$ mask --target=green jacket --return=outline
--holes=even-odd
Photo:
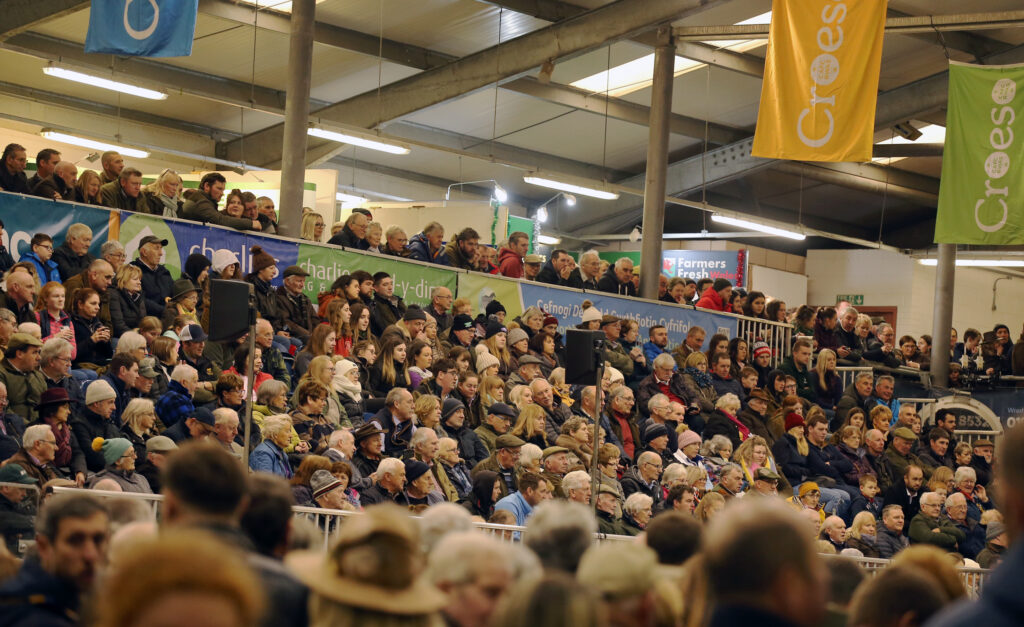
[[[606,340],[603,344],[605,360],[609,362],[614,367],[622,372],[623,376],[627,378],[632,375],[634,366],[633,360],[629,356],[622,345],[618,342],[611,342]]]
[[[486,424],[482,424],[473,431],[479,438],[487,449],[489,453],[494,454],[496,447],[496,440],[499,435],[493,428]]]
[[[448,257],[449,265],[467,270],[477,270],[461,251],[456,240],[452,239],[447,245],[445,249],[445,253]]]
[[[135,199],[128,196],[123,192],[119,179],[105,184],[100,189],[101,201],[105,206],[116,209],[143,213],[147,212],[148,207],[141,193]]]
[[[616,519],[609,513],[602,511],[597,511],[598,531],[603,534],[612,535],[635,535],[626,531],[623,526],[621,519]]]
[[[933,470],[923,463],[915,454],[911,453],[905,456],[902,455],[890,445],[885,452],[885,457],[891,467],[893,482],[898,481],[900,477],[903,477],[907,467],[911,464],[921,467],[924,474],[925,483],[929,480]]]
[[[488,457],[476,464],[471,471],[471,478],[475,478],[482,470],[488,470],[497,473],[499,477],[500,495],[499,499],[509,495],[508,487],[503,477],[501,469],[497,461],[495,452]],[[512,472],[513,481],[517,486],[518,480],[515,472]]]
[[[959,529],[948,519],[935,519],[927,517],[924,513],[918,513],[911,521],[908,536],[912,544],[931,544],[950,551],[956,551],[959,543],[965,540],[966,536],[964,532]],[[940,532],[933,532],[937,527]]]
[[[8,359],[4,358],[0,365],[0,381],[6,385],[9,404],[8,410],[29,422],[38,418],[37,406],[41,393],[48,388],[42,373],[38,369],[28,372],[22,372],[15,368]]]

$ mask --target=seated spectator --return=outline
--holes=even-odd
[[[114,278],[114,272],[112,266],[102,258],[91,263],[88,269],[64,281],[66,292],[73,301],[77,301],[76,291],[83,288],[91,288],[99,297],[100,308],[95,315],[106,325],[110,325],[109,300],[110,295],[108,289]]]
[[[99,206],[103,204],[100,192],[102,184],[100,177],[95,171],[87,169],[82,172],[79,176],[75,188],[75,201],[80,203]]]
[[[443,245],[444,233],[444,227],[436,221],[432,221],[425,226],[422,232],[415,235],[411,238],[407,247],[410,259],[442,265],[451,265]]]
[[[46,383],[39,369],[40,353],[43,344],[33,336],[22,333],[15,333],[10,338],[0,366],[0,383],[5,385],[9,410],[20,417],[30,421],[38,416],[36,408],[42,394],[46,389]]]
[[[943,592],[935,586],[934,578],[920,568],[907,566],[894,566],[867,580],[859,587],[852,600],[849,615],[850,624],[877,627],[894,627],[898,625],[916,627],[926,624],[950,601]]]
[[[726,279],[722,278],[718,278],[705,288],[696,304],[697,307],[716,311],[731,312],[732,310],[731,301],[732,291],[732,284]]]
[[[21,439],[21,444],[16,453],[8,458],[3,464],[18,464],[40,487],[54,479],[60,479],[64,476],[54,464],[58,447],[55,435],[48,424],[35,424],[25,429]],[[47,395],[47,400],[54,395]]]
[[[364,213],[354,211],[346,218],[343,229],[329,239],[327,243],[341,246],[358,250],[365,250],[367,246],[365,239],[367,227],[370,220]]]
[[[965,533],[947,518],[942,517],[941,513],[944,500],[940,495],[934,492],[928,492],[921,495],[920,500],[920,512],[911,520],[908,533],[910,542],[916,544],[932,544],[948,551],[957,551],[959,543],[966,539]]]
[[[116,409],[116,392],[106,380],[92,381],[86,388],[85,406],[77,416],[71,421],[70,426],[85,457],[86,466],[90,472],[99,472],[107,465],[102,453],[92,448],[95,438],[112,439],[120,437],[120,427],[111,419]]]
[[[185,201],[180,212],[180,217],[187,220],[218,225],[243,230],[261,230],[262,226],[258,220],[229,216],[218,211],[217,206],[223,196],[226,185],[226,180],[223,175],[217,172],[207,172],[200,181],[198,189],[185,190]]]
[[[287,330],[290,336],[299,339],[304,343],[308,341],[311,331],[320,321],[308,296],[304,294],[305,283],[309,273],[299,266],[293,265],[285,269],[283,284],[276,289],[278,309],[284,324],[283,328]]]
[[[27,156],[26,149],[19,144],[11,143],[4,148],[2,156],[2,165],[0,165],[0,189],[10,192],[30,195],[31,191],[25,171],[27,165]]]
[[[632,280],[634,267],[632,260],[627,257],[622,257],[612,264],[598,282],[598,289],[604,292],[628,296],[637,296],[638,294]]]
[[[33,195],[48,199],[68,201],[76,201],[76,196],[75,186],[77,182],[78,174],[77,167],[74,162],[66,161],[59,161],[53,169],[51,173],[40,179],[33,187]],[[33,179],[41,175],[38,170]],[[59,158],[59,152],[55,158]]]
[[[151,494],[152,491],[146,478],[135,471],[136,452],[131,443],[126,439],[118,437],[109,439],[97,438],[91,443],[92,450],[101,454],[105,464],[104,468],[92,476],[87,487],[93,487],[99,482],[105,479],[110,479],[120,486],[123,492]]]
[[[109,305],[114,337],[119,337],[128,331],[138,328],[143,318],[147,315],[146,306],[147,302],[142,293],[142,270],[137,264],[125,264],[117,271],[114,288],[110,290]]]
[[[4,282],[6,289],[6,293],[0,291],[0,306],[14,315],[6,321],[15,326],[24,322],[35,322],[36,318],[34,310],[36,285],[36,279],[22,266],[19,271],[9,271]]]
[[[54,251],[53,239],[45,233],[35,233],[30,242],[30,251],[22,256],[22,261],[29,261],[34,265],[41,284],[53,281],[59,282],[62,280],[59,273],[59,268],[57,264],[52,258]]]

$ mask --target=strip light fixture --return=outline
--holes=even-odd
[[[341,192],[336,192],[336,201],[346,204],[362,204],[368,201],[368,199],[364,197]]]
[[[409,154],[411,150],[409,146],[395,141],[384,139],[372,134],[352,130],[336,131],[311,126],[307,131],[308,135],[328,140],[392,154],[400,155]]]
[[[531,184],[561,191],[606,200],[613,200],[619,198],[619,193],[603,189],[584,185],[582,181],[574,183],[563,178],[559,179],[553,179],[535,172],[528,172],[523,178],[524,181]]]
[[[956,259],[955,265],[961,267],[1024,267],[1024,260],[998,259]],[[938,266],[938,259],[920,259],[920,264],[927,266]]]
[[[145,159],[151,156],[149,152],[106,142],[98,141],[80,137],[51,129],[42,129],[40,135],[45,138],[58,142],[69,144],[101,151],[115,151],[119,153],[123,156],[141,159]]]
[[[508,199],[508,192],[502,187],[501,187],[495,179],[486,179],[482,180],[479,180],[449,184],[446,190],[445,201],[449,200],[452,187],[459,186],[460,188],[465,185],[489,182],[494,183],[492,197],[500,203],[505,203]]]
[[[539,244],[546,245],[558,245],[561,241],[561,239],[557,237],[542,234],[539,235],[537,240]]]
[[[762,232],[799,241],[805,240],[806,236],[802,233],[797,232],[770,226],[754,221],[726,216],[719,214],[714,214],[710,217],[712,221],[733,226]]]
[[[49,65],[43,68],[43,72],[50,76],[81,83],[90,86],[109,90],[124,94],[136,96],[153,100],[164,100],[168,98],[168,94],[163,92],[87,74],[64,68]]]

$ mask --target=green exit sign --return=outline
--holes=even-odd
[[[836,298],[837,304],[841,302],[845,301],[849,303],[854,306],[860,306],[864,304],[864,294],[839,294]]]

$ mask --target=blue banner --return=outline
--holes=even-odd
[[[90,227],[93,233],[93,237],[89,252],[98,258],[101,245],[108,240],[109,210],[94,207],[12,194],[5,194],[0,205],[0,216],[4,223],[3,243],[10,251],[16,262],[21,256],[30,252],[30,242],[34,234],[41,232],[50,235],[54,242],[55,247],[63,244],[68,227],[76,223],[82,223]]]
[[[737,335],[738,323],[736,318],[668,304],[618,297],[597,292],[582,292],[527,282],[521,282],[520,287],[523,307],[536,306],[559,319],[559,332],[564,334],[566,328],[572,328],[582,322],[582,302],[589,299],[602,314],[608,314],[636,321],[640,328],[640,343],[647,341],[646,330],[653,325],[664,325],[668,331],[670,348],[682,343],[691,326],[701,326],[706,332],[706,341],[716,333],[722,333],[731,338]]]
[[[734,287],[746,287],[746,250],[730,251],[664,250],[662,254],[663,265],[661,273],[670,278],[680,277],[692,279],[698,281],[703,278],[715,279],[724,278],[730,281]]]
[[[92,0],[88,30],[85,45],[85,52],[151,57],[174,57],[191,55],[199,0]]]

